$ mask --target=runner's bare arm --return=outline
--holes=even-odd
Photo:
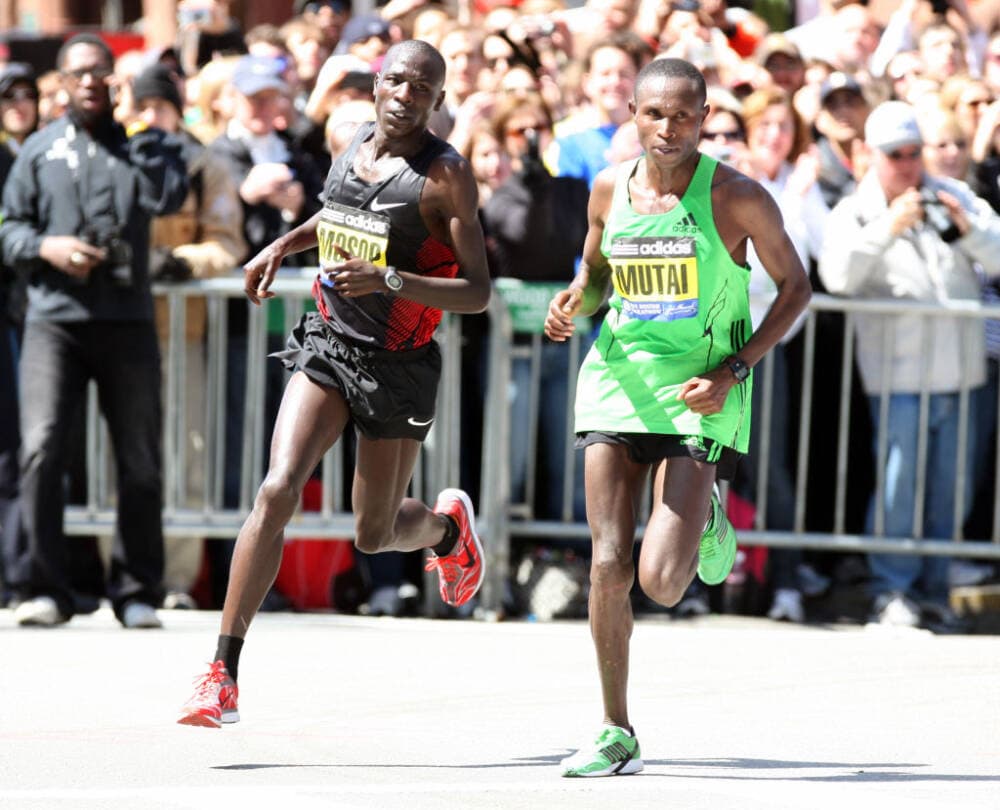
[[[545,323],[545,333],[552,341],[563,342],[575,332],[573,317],[593,314],[603,303],[608,296],[611,267],[601,249],[605,220],[610,206],[614,188],[615,169],[611,168],[601,172],[595,180],[588,204],[588,230],[585,240],[582,260],[578,274],[566,289],[556,294],[550,303]]]
[[[316,231],[320,218],[318,211],[313,217],[288,233],[275,240],[244,265],[245,294],[254,304],[259,305],[262,299],[274,297],[274,293],[269,290],[285,256],[311,248],[317,244]]]
[[[718,190],[720,183],[713,188],[713,204],[717,229],[730,251],[744,253],[746,239],[751,239],[762,263],[778,288],[779,293],[761,324],[748,341],[739,351],[740,358],[752,367],[780,341],[807,304],[811,295],[810,284],[796,252],[784,228],[781,213],[771,195],[756,182],[733,171],[733,176],[726,180],[724,190]],[[687,381],[679,389],[678,396],[693,412],[703,415],[715,414],[722,409],[729,391],[738,382],[727,365],[723,364]]]
[[[811,286],[806,272],[784,227],[782,216],[777,204],[768,192],[755,181],[727,184],[719,216],[731,218],[735,225],[744,231],[753,244],[761,263],[776,285],[778,293],[765,317],[740,352],[740,356],[748,365],[753,366],[782,339],[808,304],[811,297]]]

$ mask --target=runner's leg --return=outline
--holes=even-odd
[[[716,466],[686,457],[674,457],[660,463],[656,471],[653,490],[655,494],[651,514],[644,533],[639,560],[639,582],[644,592],[653,600],[668,607],[678,603],[697,572],[699,545],[709,512],[712,489],[715,480]]]
[[[340,392],[318,385],[302,372],[296,372],[290,380],[283,396],[273,435],[268,473],[257,494],[254,505],[239,534],[233,556],[222,618],[221,633],[228,636],[244,637],[254,616],[277,575],[282,553],[283,531],[298,505],[305,484],[325,453],[342,434],[349,417],[348,408]]]
[[[627,687],[629,660],[629,643],[633,625],[633,618],[629,594],[636,574],[632,557],[638,500],[648,473],[648,466],[631,461],[626,446],[609,444],[592,444],[585,449],[585,478],[587,517],[593,537],[593,549],[589,603],[590,624],[597,655],[606,722],[626,729],[630,728],[627,709]]]
[[[442,540],[447,524],[445,518],[435,513],[417,498],[405,497],[422,443],[414,439],[370,439],[359,435],[352,498],[356,524],[356,545],[359,550],[369,554],[392,550],[411,551],[435,546]]]

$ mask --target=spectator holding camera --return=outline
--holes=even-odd
[[[158,129],[135,127],[128,133],[113,120],[109,92],[113,61],[110,50],[96,35],[82,34],[67,40],[56,60],[69,96],[69,113],[29,139],[21,149],[4,190],[1,235],[3,262],[28,277],[28,308],[21,360],[22,508],[25,532],[16,549],[7,548],[7,581],[20,602],[14,615],[20,625],[53,625],[68,620],[73,612],[63,528],[63,477],[74,414],[85,397],[88,380],[94,379],[114,448],[117,477],[118,514],[107,594],[118,619],[126,627],[159,627],[155,609],[162,599],[161,446],[160,368],[148,272],[149,219],[178,209],[188,189],[179,141]]]
[[[940,304],[981,298],[976,263],[990,277],[1000,276],[1000,218],[962,182],[925,172],[922,139],[914,107],[894,100],[876,107],[865,124],[865,139],[871,154],[869,168],[856,189],[831,212],[827,232],[838,236],[825,240],[819,267],[820,278],[832,293],[860,298],[891,299]],[[959,463],[971,469],[971,452],[959,460],[960,391],[981,387],[985,379],[985,337],[980,320],[912,315],[857,315],[857,358],[875,429],[875,453],[883,440],[886,450],[881,503],[871,502],[866,533],[878,529],[888,537],[950,538],[955,524],[961,525],[969,509],[970,493],[954,492]],[[948,606],[948,559],[942,557],[871,553],[873,620],[883,624],[954,630],[959,624]],[[929,390],[926,459],[919,469],[922,390]],[[973,422],[969,419],[968,448],[977,446]],[[881,401],[882,379],[888,375],[888,402]],[[916,492],[924,492],[924,503],[915,503]],[[915,514],[923,515],[921,525],[914,524]],[[925,490],[916,485],[923,477]]]
[[[247,49],[240,23],[231,15],[230,0],[180,0],[177,7],[178,23],[177,51],[180,55],[182,69],[185,75],[193,75],[218,55],[246,54]]]

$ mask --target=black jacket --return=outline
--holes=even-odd
[[[528,281],[569,281],[573,278],[577,258],[581,255],[588,227],[587,212],[589,190],[586,181],[579,178],[550,176],[540,163],[529,171],[513,175],[493,193],[481,212],[489,250],[491,271],[495,276],[516,278]]]
[[[28,275],[28,320],[66,321],[153,320],[153,305],[148,276],[150,218],[174,212],[182,205],[189,187],[179,139],[160,130],[149,129],[130,137],[109,117],[91,133],[76,124],[68,114],[28,138],[16,158],[3,193],[3,222],[0,229],[3,263]],[[106,241],[117,237],[131,255],[125,282],[113,279],[113,267],[97,266],[85,283],[49,265],[39,255],[41,240],[48,235],[73,235],[107,248]]]

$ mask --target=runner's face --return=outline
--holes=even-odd
[[[392,58],[377,76],[375,88],[376,117],[381,129],[390,137],[401,137],[413,132],[424,130],[430,114],[440,106],[444,99],[443,76],[437,75],[428,61],[415,54],[403,53]]]
[[[660,167],[669,168],[680,165],[696,151],[700,137],[700,130],[708,111],[704,98],[698,93],[693,82],[677,78],[654,78],[645,81],[637,90],[636,100],[632,105],[640,143],[648,158]]]

